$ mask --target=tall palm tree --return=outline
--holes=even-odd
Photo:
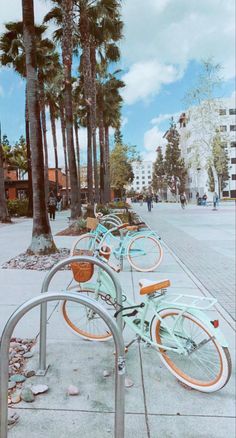
[[[59,116],[59,113],[58,98],[56,86],[54,86],[54,83],[47,83],[45,86],[45,91],[44,89],[45,97],[45,103],[49,108],[50,120],[52,133],[53,145],[54,152],[55,166],[55,175],[56,193],[58,193],[58,150],[57,143],[56,124],[56,120]]]
[[[44,21],[46,22],[53,20],[61,26],[54,34],[57,39],[61,38],[64,81],[64,101],[65,109],[66,127],[67,147],[70,175],[71,195],[71,218],[74,219],[80,215],[81,211],[81,207],[78,201],[77,172],[75,155],[73,131],[73,119],[72,96],[71,71],[72,65],[73,43],[73,0],[53,0],[53,3],[57,5],[45,16]]]
[[[1,49],[0,61],[2,65],[11,66],[19,75],[25,79],[26,75],[25,56],[25,51],[23,37],[23,21],[13,22],[5,24],[6,32],[0,37],[0,51]],[[39,81],[41,99],[43,102],[43,71],[47,68],[47,78],[50,74],[49,69],[50,62],[55,64],[57,55],[53,53],[54,49],[53,43],[47,38],[43,38],[43,35],[47,28],[45,25],[35,26],[36,54],[36,59]],[[32,211],[33,207],[32,202],[32,185],[31,162],[30,150],[29,131],[29,122],[27,98],[27,88],[26,86],[25,95],[25,124],[27,151],[28,169],[29,191],[29,200],[28,215],[32,215]],[[44,104],[41,105],[42,116],[42,120],[44,139],[45,165],[45,183],[48,188],[47,153],[46,130],[46,119],[44,111]],[[46,194],[49,191],[46,187]],[[51,57],[55,57],[52,62]]]
[[[5,193],[5,189],[4,172],[3,161],[4,163],[3,150],[2,144],[1,129],[1,123],[0,125],[0,221],[4,223],[6,222],[10,222],[11,221],[10,217],[8,213],[6,198]]]
[[[33,206],[33,223],[32,240],[28,250],[29,253],[38,254],[55,252],[56,248],[52,236],[47,211],[45,197],[44,172],[43,147],[40,114],[36,61],[36,51],[33,0],[22,0],[23,24],[23,38],[25,51],[28,106],[29,110],[30,132],[31,153],[32,161],[32,176],[34,201]]]

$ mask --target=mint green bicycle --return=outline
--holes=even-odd
[[[140,280],[140,288],[141,302],[137,304],[129,300],[124,293],[122,307],[117,311],[122,313],[124,324],[128,325],[135,333],[135,338],[127,345],[127,349],[136,340],[142,340],[158,352],[163,363],[175,377],[186,385],[202,392],[214,392],[224,387],[230,378],[231,372],[231,360],[227,343],[218,326],[218,320],[211,321],[204,311],[211,309],[216,303],[217,299],[179,294],[167,295],[167,289],[170,285],[169,280],[158,281]],[[65,300],[61,305],[62,314],[67,326],[75,334],[87,340],[94,341],[107,341],[112,337],[106,325],[95,312],[84,309],[84,306],[72,306]],[[100,268],[95,281],[79,284],[72,288],[101,302],[111,314],[117,315],[115,293],[113,284],[107,273]]]
[[[96,228],[76,239],[71,250],[71,255],[73,255],[79,251],[89,251],[94,252],[97,248],[101,248],[104,246],[108,246],[114,256],[118,261],[121,269],[123,268],[123,261],[126,257],[131,266],[138,271],[145,272],[154,271],[161,263],[163,256],[163,250],[160,243],[160,239],[156,233],[148,229],[144,229],[137,225],[131,226],[128,223],[116,225],[109,229],[99,222]]]

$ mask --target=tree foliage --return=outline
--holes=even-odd
[[[111,153],[111,184],[112,188],[118,190],[122,193],[125,186],[133,181],[134,175],[132,169],[131,160],[132,160],[131,156],[133,156],[133,151],[130,157],[130,147],[126,145],[119,144],[117,143]]]
[[[166,147],[164,165],[165,177],[167,184],[172,192],[176,195],[178,191],[184,191],[185,187],[185,183],[187,171],[185,167],[184,159],[181,156],[181,149],[179,148],[179,144],[180,136],[172,119],[171,118],[170,127],[165,136],[168,142]]]

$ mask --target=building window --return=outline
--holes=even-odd
[[[220,131],[223,132],[227,131],[227,126],[225,125],[220,125]]]
[[[226,115],[226,109],[219,109],[219,115]]]
[[[187,153],[190,153],[192,148],[190,147],[187,148]]]
[[[232,115],[236,115],[236,108],[233,108],[229,109],[229,114]]]
[[[233,174],[232,176],[232,180],[236,180],[236,174]]]
[[[227,142],[221,142],[221,146],[224,148],[227,148]]]
[[[139,178],[139,176],[136,176],[137,181]]]
[[[230,144],[231,147],[236,147],[236,141],[232,141]]]
[[[230,131],[236,131],[236,125],[230,125]]]
[[[236,164],[236,158],[234,157],[235,158],[231,158],[231,164]]]

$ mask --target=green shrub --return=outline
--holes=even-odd
[[[78,232],[79,231],[85,229],[86,229],[86,219],[81,218],[79,219],[75,222],[74,226]]]
[[[8,213],[9,211],[10,216],[27,216],[28,206],[28,199],[15,199],[13,200],[8,200],[7,203]]]
[[[115,202],[111,202],[109,203],[109,207],[112,209],[125,209],[130,208],[130,205],[127,203],[123,201],[119,201]]]

